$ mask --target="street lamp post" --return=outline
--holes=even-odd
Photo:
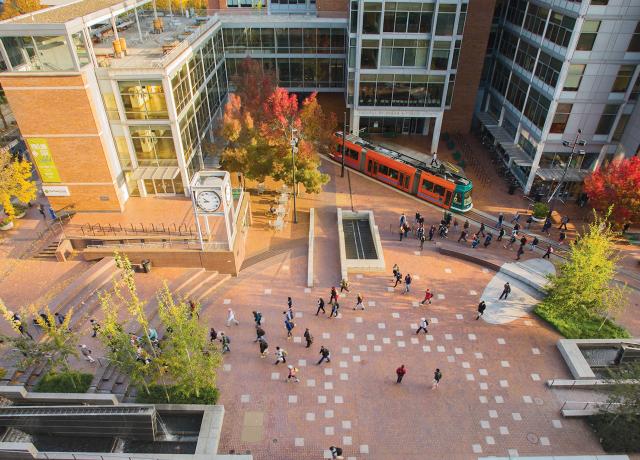
[[[293,192],[293,196],[294,218],[293,223],[296,224],[298,223],[297,217],[296,194],[296,180],[295,173],[296,175],[295,158],[295,154],[298,149],[297,145],[298,143],[298,139],[296,136],[297,129],[292,128],[291,133],[291,144],[292,166],[292,176]]]
[[[557,198],[557,196],[564,181],[569,167],[573,158],[576,153],[583,155],[585,154],[584,150],[577,151],[576,147],[586,146],[586,141],[580,138],[582,132],[579,128],[575,138],[572,142],[562,140],[563,147],[571,147],[571,151],[570,156],[567,162],[564,167],[562,175],[558,184],[554,191],[552,193],[548,201],[549,203],[549,210],[548,217],[551,217],[552,213],[554,210]]]

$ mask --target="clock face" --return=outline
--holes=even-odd
[[[197,194],[196,199],[196,203],[199,208],[204,212],[209,212],[207,213],[215,212],[219,208],[221,204],[221,199],[217,192],[211,191],[202,191]]]
[[[232,193],[231,188],[229,184],[228,183],[225,187],[225,197],[227,201],[227,203],[231,203],[232,199]]]

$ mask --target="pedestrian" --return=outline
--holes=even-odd
[[[533,215],[529,215],[527,218],[526,223],[525,229],[530,229],[531,225],[533,221]]]
[[[356,301],[356,304],[353,310],[359,310],[357,309],[365,310],[365,307],[363,302],[363,298],[361,294],[359,293],[358,293]]]
[[[332,286],[331,291],[329,303],[337,302],[338,298],[338,294],[336,288]]]
[[[439,368],[437,368],[434,373],[434,378],[433,380],[432,389],[434,389],[438,388],[440,380],[442,379],[442,374]]]
[[[280,362],[285,363],[286,363],[286,358],[287,354],[286,350],[283,349],[278,346],[277,345],[275,355],[276,353],[276,360],[275,365],[279,364]]]
[[[426,239],[423,228],[419,235],[420,247],[420,251],[424,250],[423,249],[424,243],[426,240]]]
[[[395,264],[393,266],[392,272],[393,270],[393,277],[392,282],[396,279],[397,275],[398,272],[400,271],[398,266],[399,265]]]
[[[549,245],[545,253],[542,257],[543,259],[546,258],[550,260],[550,256],[553,252],[554,251],[551,245]]]
[[[525,235],[523,235],[520,239],[520,246],[523,247],[526,245],[527,241],[527,239]]]
[[[486,238],[485,236],[485,241],[484,241],[483,245],[486,249],[491,243],[492,239],[493,238],[491,233],[487,233]]]
[[[417,210],[415,214],[415,224],[418,225],[420,223],[421,215],[419,211]]]
[[[435,233],[436,228],[435,225],[431,225],[428,233],[429,239],[428,237],[429,241],[432,241],[433,237]]]
[[[313,342],[313,337],[308,328],[306,328],[304,333],[304,337],[306,341],[306,348],[310,348]]]
[[[512,219],[511,218],[511,223],[513,224],[517,223],[520,219],[520,214],[519,210],[516,210],[516,211]]]
[[[438,166],[437,153],[433,153],[430,165],[433,166],[433,165]]]
[[[90,319],[90,323],[92,331],[92,333],[91,337],[93,338],[97,337],[97,333],[98,333],[101,327],[99,323],[94,319]]]
[[[14,320],[14,324],[15,323],[18,330],[21,334],[27,336],[32,340],[34,340],[33,336],[29,333],[28,328],[26,323],[21,320]]]
[[[265,336],[266,333],[262,327],[258,325],[255,326],[256,330],[256,340],[253,342],[257,342],[259,341],[261,337]]]
[[[393,286],[394,288],[397,287],[398,284],[402,284],[402,275],[400,271],[399,270],[396,274],[396,277],[394,286]]]
[[[560,231],[559,240],[559,244],[563,244],[563,243],[566,238],[566,234],[564,230],[562,230]]]
[[[497,224],[497,228],[501,228],[503,224],[504,216],[504,215],[501,211],[498,216]]]
[[[497,241],[501,241],[505,233],[505,229],[501,227],[497,238]]]
[[[284,310],[283,314],[285,318],[285,320],[292,321],[293,319],[293,311],[290,309],[289,309],[285,311]]]
[[[418,239],[421,239],[423,236],[424,238],[424,228],[423,226],[419,226],[416,231],[416,235]]]
[[[467,231],[465,230],[463,230],[460,235],[457,241],[458,242],[460,242],[462,239],[466,244],[467,240],[466,238],[467,234]]]
[[[222,353],[230,352],[230,346],[229,348],[230,343],[230,339],[228,335],[227,336],[224,332],[220,332],[220,339],[222,346]]]
[[[481,300],[477,307],[478,315],[477,314],[476,320],[479,320],[480,317],[483,316],[484,312],[486,308],[486,304],[484,300]]]
[[[459,225],[457,218],[454,218],[453,221],[453,227],[454,233],[457,233]]]
[[[321,298],[319,298],[317,302],[317,309],[316,316],[318,316],[320,311],[324,312],[322,313],[325,314],[326,314],[325,308],[325,303],[323,299]]]
[[[516,235],[512,234],[509,241],[506,245],[502,246],[506,249],[511,249],[516,240]]]
[[[209,333],[210,342],[212,342],[216,340],[218,336],[217,331],[212,327],[211,326]]]
[[[340,307],[338,302],[334,302],[332,305],[332,310],[330,316],[330,318],[335,317],[333,316],[338,317],[339,307],[340,309]]]
[[[257,326],[261,326],[262,319],[262,315],[261,312],[257,311],[253,311],[253,314],[254,320]]]
[[[287,301],[288,309],[291,310],[292,310],[292,298],[290,297],[289,296]]]
[[[400,226],[399,229],[399,241],[402,241],[403,237],[405,233],[405,228],[404,226]]]
[[[499,300],[502,300],[504,296],[505,301],[506,299],[507,301],[508,296],[511,291],[511,287],[509,282],[506,282],[503,288],[503,290],[499,298]]]
[[[401,383],[403,378],[407,371],[405,365],[403,364],[398,368],[396,369],[397,379],[396,383]]]
[[[42,216],[43,220],[46,220],[46,217],[44,205],[40,204],[38,206],[38,210],[39,212]]]
[[[288,365],[288,369],[289,371],[287,379],[287,382],[294,381],[295,383],[299,383],[300,381],[298,377],[297,378],[298,369],[291,365]]]
[[[85,359],[91,363],[95,363],[95,359],[92,356],[92,351],[85,344],[81,344],[83,345],[80,345],[81,354],[85,357]]]
[[[552,224],[551,218],[548,215],[547,218],[546,218],[542,228],[542,232],[545,233],[549,234],[549,229],[551,228]]]
[[[567,225],[567,224],[569,221],[569,217],[566,215],[564,215],[561,219],[561,223],[558,229],[561,229],[568,230]]]
[[[484,223],[481,223],[480,228],[478,232],[482,237],[485,237],[485,230],[486,228]]]
[[[521,227],[520,226],[519,222],[516,222],[514,225],[513,230],[517,232],[518,231],[519,231]]]
[[[403,228],[404,230],[404,237],[407,238],[411,230],[411,226],[407,223],[406,222]]]
[[[287,340],[291,340],[291,339],[293,336],[292,331],[295,326],[295,324],[294,322],[287,319],[286,321],[285,319],[285,327],[287,331]]]
[[[475,234],[472,241],[472,246],[471,244],[472,249],[474,249],[479,245],[480,241],[479,235],[477,234]]]
[[[521,256],[524,254],[524,250],[522,245],[518,248],[516,256],[516,260],[520,260]]]
[[[239,325],[239,321],[236,319],[234,311],[230,308],[228,308],[228,315],[226,323],[227,328],[228,327],[232,324],[230,323],[236,323],[234,324]]]
[[[402,213],[400,217],[399,222],[400,227],[404,227],[405,224],[407,219],[404,213]]]
[[[539,243],[539,239],[536,237],[534,237],[530,245],[530,251],[534,251]]]
[[[421,304],[423,304],[426,302],[430,304],[431,304],[431,299],[433,298],[433,294],[430,291],[430,289],[426,289],[425,294],[423,301],[421,301]]]
[[[339,447],[333,446],[331,446],[329,450],[331,454],[333,460],[341,460],[344,458],[342,454],[343,454],[343,449]]]
[[[425,317],[422,317],[418,329],[416,330],[416,334],[420,334],[418,333],[422,330],[424,330],[425,334],[429,334],[428,333],[427,327],[429,323]]]
[[[263,336],[258,341],[261,358],[265,358],[267,356],[268,352],[268,344]]]
[[[410,292],[410,285],[412,281],[412,278],[410,274],[409,273],[405,276],[404,280],[405,284],[405,288],[403,294]]]
[[[464,224],[463,225],[463,229],[468,235],[469,226],[470,228],[470,223],[468,219],[466,219]]]
[[[66,318],[63,314],[57,312],[53,314],[57,320],[58,324],[61,325],[63,324]]]
[[[331,362],[330,357],[330,352],[328,349],[323,346],[322,345],[319,354],[321,354],[321,357],[317,364],[318,365],[319,365],[324,361]]]
[[[195,314],[196,318],[199,318],[199,313],[197,310],[197,306],[198,306],[195,301],[191,300],[189,300],[190,314],[190,318],[194,318],[193,317]]]
[[[342,293],[345,289],[348,293],[349,291],[349,287],[348,289],[349,284],[347,280],[343,278],[340,283],[340,287],[341,287],[340,293]]]

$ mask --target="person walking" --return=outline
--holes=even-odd
[[[550,216],[547,216],[546,220],[545,218],[545,223],[543,224],[542,231],[544,233],[550,234],[549,231],[552,225],[552,222]]]
[[[497,238],[497,241],[501,241],[505,233],[505,229],[501,227]]]
[[[287,319],[286,321],[285,319],[285,326],[287,333],[287,340],[291,340],[291,339],[293,336],[292,331],[295,326],[295,324],[294,322]]]
[[[339,309],[340,307],[338,302],[334,302],[332,305],[332,309],[331,311],[330,318],[335,317],[337,318],[338,317]]]
[[[483,316],[484,312],[486,309],[486,304],[484,300],[481,300],[477,308],[478,314],[476,318],[476,320],[479,320],[480,317]]]
[[[491,243],[493,237],[491,233],[487,233],[483,244],[484,248],[488,248],[488,247]]]
[[[263,337],[264,337],[266,333],[262,327],[258,325],[255,326],[256,330],[256,340],[253,342],[258,342],[262,336]]]
[[[336,288],[332,286],[331,291],[329,303],[337,302],[338,298],[338,294]]]
[[[429,230],[428,233],[428,237],[429,241],[432,241],[433,237],[435,233],[436,229],[435,225],[431,225]]]
[[[437,153],[433,153],[432,158],[430,164],[430,166],[438,166]]]
[[[509,282],[506,282],[503,288],[503,290],[499,298],[499,300],[502,300],[504,296],[504,300],[507,300],[508,296],[509,295],[511,291],[511,287]]]
[[[421,302],[421,304],[424,304],[426,302],[429,304],[433,303],[431,301],[432,297],[433,299],[433,295],[430,291],[430,289],[426,289],[424,298]]]
[[[486,228],[484,223],[481,223],[478,233],[479,234],[483,237],[485,237],[485,230]]]
[[[436,368],[435,372],[434,373],[434,377],[432,385],[432,389],[437,389],[442,378],[442,374],[439,368]]]
[[[478,246],[480,242],[480,238],[478,234],[475,234],[472,241],[472,246],[471,244],[472,249],[474,249]]]
[[[228,327],[233,323],[236,325],[239,325],[239,321],[236,319],[234,311],[230,308],[228,308],[228,315],[226,323],[227,328]]]
[[[561,219],[561,223],[558,229],[561,229],[568,230],[567,225],[567,224],[569,221],[569,217],[566,215],[564,215]]]
[[[313,342],[313,337],[311,333],[310,332],[309,328],[306,328],[304,333],[304,337],[306,342],[306,348],[310,348]]]
[[[533,215],[531,214],[527,217],[526,221],[526,225],[525,227],[527,230],[530,229],[531,225],[533,221]]]
[[[45,209],[43,204],[39,204],[38,206],[38,210],[39,212],[42,216],[43,220],[46,220],[46,216]]]
[[[222,353],[230,352],[230,337],[223,332],[221,332],[220,335],[220,339],[222,346]]]
[[[428,333],[427,327],[429,323],[425,317],[423,317],[420,322],[419,325],[418,329],[416,331],[416,336],[422,330],[424,330],[425,334],[429,334]]]
[[[294,381],[295,383],[299,383],[300,381],[298,377],[297,378],[298,369],[291,365],[288,365],[288,369],[289,371],[287,379],[287,382]]]
[[[330,351],[326,348],[322,345],[319,353],[321,356],[320,360],[316,364],[319,365],[326,360],[327,362],[331,362],[330,355]]]
[[[409,293],[410,291],[410,286],[412,282],[412,278],[410,274],[408,272],[404,279],[405,284],[405,288],[403,292],[403,294]]]
[[[550,245],[549,245],[545,253],[542,257],[543,259],[545,258],[550,260],[550,256],[553,252],[554,251],[552,246]]]
[[[285,311],[284,310],[283,314],[285,318],[285,320],[292,321],[294,316],[293,313],[294,312],[290,309],[289,309]]]
[[[348,293],[349,291],[349,284],[347,280],[343,278],[340,283],[340,293],[342,293],[345,289]]]
[[[344,459],[343,454],[343,449],[340,447],[334,446],[330,446],[329,451],[331,455],[332,460],[342,460]]]
[[[403,225],[399,227],[399,241],[402,241],[403,237],[405,233],[405,226]]]
[[[65,315],[62,314],[58,312],[57,312],[55,313],[54,314],[55,319],[56,318],[59,325],[62,325],[64,322],[66,318]]]
[[[281,362],[286,364],[286,358],[287,354],[286,350],[285,350],[278,346],[277,345],[275,355],[276,353],[276,360],[275,365],[279,364]]]
[[[467,231],[465,230],[463,230],[460,235],[457,241],[458,243],[463,240],[466,244],[467,240]]]
[[[365,307],[363,302],[363,298],[361,294],[359,293],[358,293],[356,301],[356,305],[354,306],[353,310],[359,310],[357,309],[365,310]]]
[[[516,235],[512,234],[507,244],[503,246],[506,249],[511,249],[516,240]]]
[[[261,358],[265,358],[267,356],[268,352],[268,344],[263,336],[258,341]]]
[[[415,214],[415,224],[417,225],[419,224],[421,219],[421,215],[419,211],[417,210]]]
[[[500,228],[502,227],[504,218],[504,215],[501,211],[498,216],[498,218],[497,227]]]
[[[317,309],[316,316],[318,316],[320,311],[324,312],[322,313],[325,314],[326,314],[325,308],[325,303],[323,299],[321,298],[319,298],[317,302]]]
[[[261,326],[262,319],[262,315],[261,312],[257,311],[253,311],[252,313],[253,313],[254,320],[257,326]]]
[[[524,247],[521,245],[520,245],[517,250],[516,256],[516,260],[520,260],[521,257],[524,253]]]
[[[519,222],[520,218],[520,213],[517,209],[514,215],[511,220],[511,223],[514,224],[518,222]]]
[[[459,225],[457,218],[454,218],[453,221],[453,230],[454,234],[457,233]]]
[[[212,327],[211,327],[209,332],[209,336],[210,342],[214,342],[217,339],[218,335],[217,331]]]
[[[401,366],[396,369],[397,378],[396,382],[397,384],[401,383],[407,371],[407,370],[404,364],[401,365]]]
[[[394,286],[393,286],[394,288],[397,287],[398,284],[402,284],[402,275],[400,271],[399,270],[396,274],[396,277]]]
[[[394,264],[393,267],[392,272],[393,270],[393,276],[392,283],[397,277],[397,273],[400,272],[399,266],[396,264]]]
[[[292,298],[290,297],[288,297],[287,301],[288,309],[291,310],[292,310],[293,305],[292,302]]]
[[[539,239],[538,238],[534,236],[534,237],[530,245],[530,251],[534,251],[539,243]]]
[[[426,238],[424,232],[423,228],[419,235],[420,246],[419,247],[421,252],[423,250],[424,242],[425,244]]]
[[[81,354],[83,355],[85,359],[91,363],[95,363],[95,359],[92,356],[92,351],[85,344],[81,344],[80,347]]]
[[[400,217],[399,222],[400,227],[404,227],[407,221],[406,216],[403,211]]]
[[[564,230],[562,230],[560,231],[559,240],[559,244],[563,244],[563,243],[566,238],[566,234]]]
[[[526,245],[527,241],[527,239],[525,235],[523,235],[520,239],[520,246],[523,247]]]

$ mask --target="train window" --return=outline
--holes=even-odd
[[[379,168],[379,172],[393,179],[398,179],[398,171],[395,170],[384,165],[380,165]]]
[[[425,179],[422,183],[422,188],[427,191],[430,192],[434,191],[433,190],[434,184],[431,182]]]
[[[434,193],[438,194],[439,195],[444,195],[446,190],[443,186],[439,185],[436,184],[434,188]]]
[[[335,152],[340,154],[342,151],[342,145],[340,144],[336,144]]]
[[[373,167],[373,163],[372,160],[369,160],[368,163],[368,169],[367,167],[368,172],[372,172]]]
[[[354,150],[350,149],[347,149],[346,154],[349,157],[355,160],[358,160],[359,156],[358,152]]]
[[[460,192],[456,192],[454,195],[453,199],[453,203],[457,205],[462,205],[462,195]]]

